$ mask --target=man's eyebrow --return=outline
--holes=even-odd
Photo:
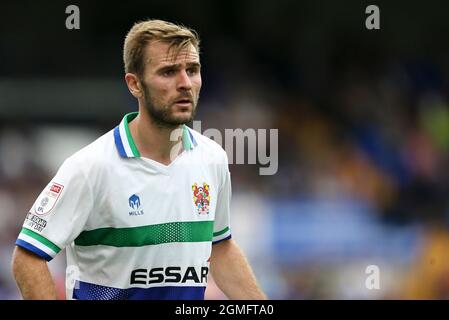
[[[189,62],[185,64],[189,67],[193,67],[191,66],[196,67],[201,67],[201,63],[199,62]]]
[[[180,69],[182,65],[183,64],[177,63],[179,64],[168,64],[164,65],[157,69],[160,69],[158,70],[171,69]],[[202,65],[198,62],[188,62],[187,64],[186,62],[186,67],[196,67],[200,68],[201,66]]]

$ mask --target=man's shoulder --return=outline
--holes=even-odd
[[[92,167],[102,163],[106,159],[110,159],[109,154],[115,150],[111,149],[114,147],[113,136],[112,130],[107,132],[89,144],[77,151],[66,159],[64,163],[85,168]]]

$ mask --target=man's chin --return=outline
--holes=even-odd
[[[146,109],[150,111],[149,112],[150,116],[153,120],[156,123],[160,126],[172,128],[182,125],[186,124],[192,121],[195,113],[190,110],[185,110],[181,111],[181,110],[173,112],[168,113],[168,112],[164,113],[158,112],[149,108]]]
[[[169,127],[175,127],[186,124],[192,121],[193,120],[192,117],[177,117],[175,118],[165,119],[161,121],[159,121],[159,123]]]
[[[188,123],[192,121],[193,119],[193,117],[192,112],[184,112],[181,114],[177,115],[173,115],[172,119],[171,119],[173,123],[176,123],[180,125]]]
[[[178,119],[172,122],[173,124],[178,125],[183,125],[188,123],[192,121],[193,120],[192,117],[187,117],[189,118],[182,119]]]

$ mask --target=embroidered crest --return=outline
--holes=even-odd
[[[192,187],[193,193],[193,200],[196,208],[199,214],[208,214],[209,212],[210,201],[209,186],[207,183],[203,183],[202,187],[197,185],[199,184],[195,183]]]

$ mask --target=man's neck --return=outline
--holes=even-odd
[[[142,157],[148,158],[166,165],[170,164],[174,159],[182,150],[182,143],[177,143],[181,141],[182,131],[181,131],[176,135],[179,139],[175,141],[170,140],[171,136],[175,136],[173,132],[176,128],[163,127],[155,123],[146,112],[140,109],[139,113],[136,118],[129,123],[129,129],[139,152]],[[182,125],[178,127],[180,131],[182,130]]]

